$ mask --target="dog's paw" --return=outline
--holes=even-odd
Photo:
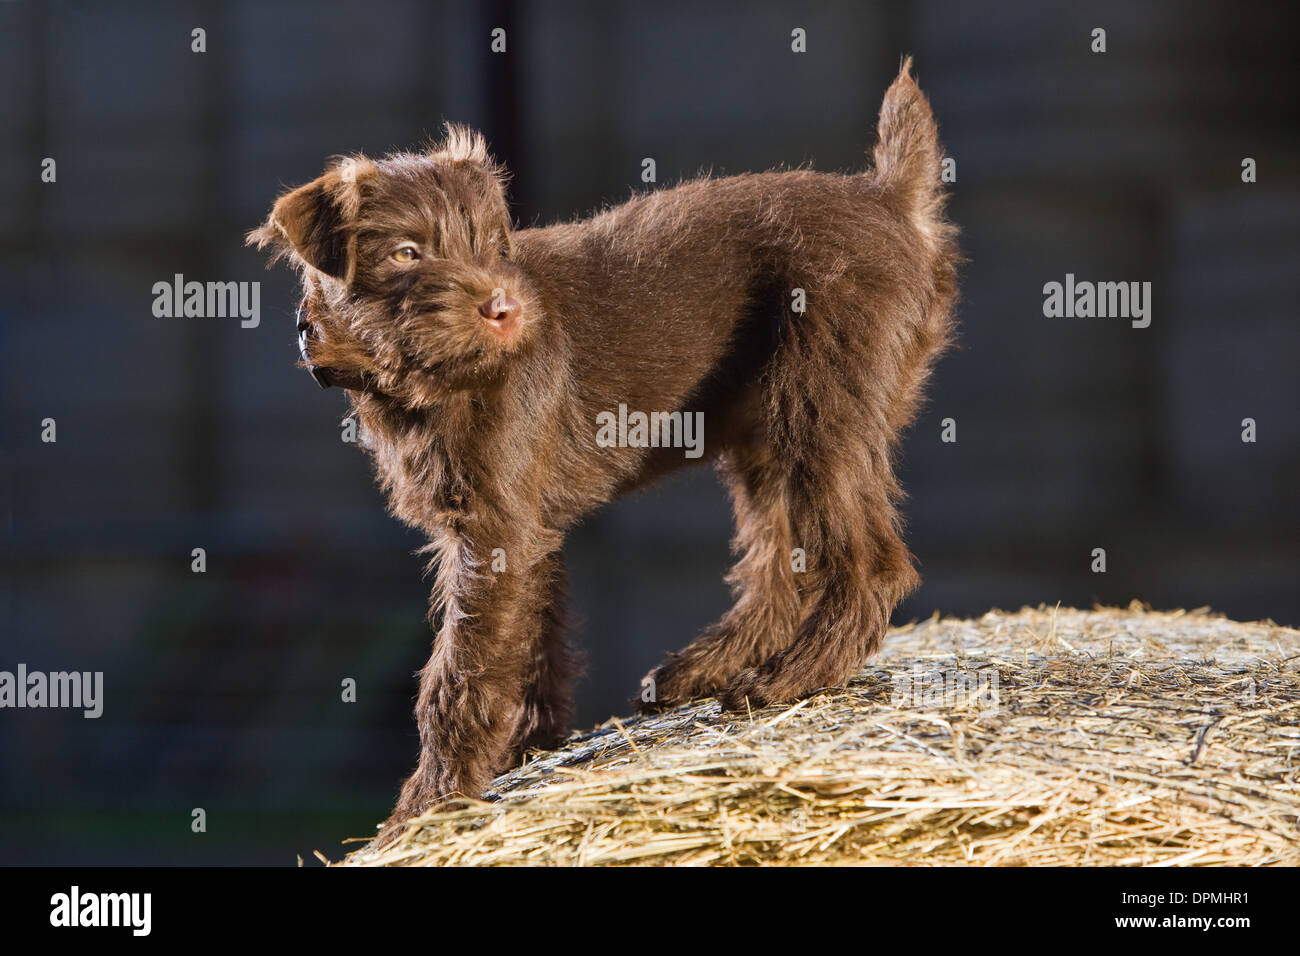
[[[742,712],[761,708],[774,700],[771,670],[768,666],[746,669],[736,674],[716,696],[723,710]]]
[[[779,653],[760,666],[739,671],[716,696],[724,710],[743,712],[774,704],[792,703],[815,694],[829,686],[814,675],[802,673],[792,667],[786,655]]]
[[[709,696],[714,690],[705,676],[683,664],[679,655],[671,655],[664,663],[650,671],[641,681],[641,693],[632,701],[640,714],[658,713],[703,697]]]

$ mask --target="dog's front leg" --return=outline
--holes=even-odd
[[[511,536],[510,542],[479,527],[473,535],[447,535],[433,545],[439,557],[432,616],[442,618],[431,655],[422,672],[415,712],[420,734],[420,756],[417,768],[405,782],[395,809],[381,831],[376,843],[383,843],[400,833],[406,822],[451,796],[478,798],[491,780],[506,768],[517,749],[518,728],[525,714],[528,693],[553,594],[552,567],[547,556],[559,541],[536,527],[528,534]]]

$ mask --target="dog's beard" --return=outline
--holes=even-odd
[[[370,327],[362,336],[375,360],[375,376],[392,396],[415,405],[427,405],[442,399],[452,392],[487,388],[504,381],[510,367],[533,350],[536,315],[526,318],[510,341],[499,341],[475,311],[462,304],[456,309],[406,307],[398,323],[388,320],[382,328],[367,322]]]
[[[527,279],[509,263],[484,261],[470,265],[448,264],[435,274],[414,275],[397,280],[363,274],[359,275],[352,294],[333,304],[342,339],[351,340],[365,357],[364,364],[383,392],[408,403],[426,405],[457,391],[490,387],[504,380],[511,365],[534,349],[542,315]],[[489,319],[481,309],[499,294],[519,303],[518,319],[505,328]]]

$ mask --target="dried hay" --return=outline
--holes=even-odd
[[[343,860],[344,865],[791,865],[870,864],[1085,865],[1300,864],[1300,631],[1264,623],[1239,623],[1201,611],[1156,613],[1135,604],[1127,609],[1025,609],[1018,613],[992,612],[977,620],[934,619],[892,630],[884,653],[846,688],[798,703],[739,715],[722,713],[712,699],[649,718],[613,720],[499,778],[486,802],[469,802],[423,816],[394,844],[379,852],[366,848]]]

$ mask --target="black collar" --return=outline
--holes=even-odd
[[[321,388],[335,387],[355,391],[382,394],[376,387],[372,376],[366,373],[357,371],[349,371],[317,366],[312,362],[309,352],[309,344],[313,336],[313,326],[308,318],[306,308],[299,308],[297,312],[297,323],[298,341],[301,360],[311,375]]]

